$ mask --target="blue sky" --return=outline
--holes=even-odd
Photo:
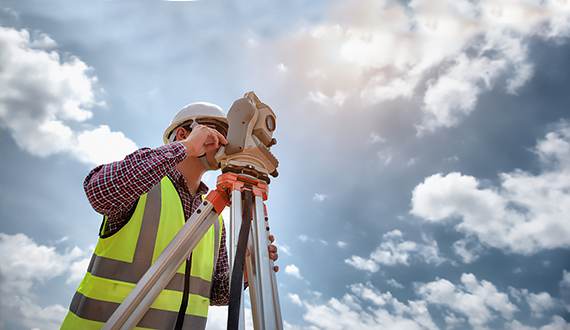
[[[252,89],[279,117],[275,153],[280,160],[280,176],[270,184],[269,216],[280,250],[278,279],[284,318],[287,329],[568,329],[570,325],[570,99],[570,4],[566,1],[327,1],[249,2],[221,1],[170,2],[162,1],[5,1],[0,2],[0,246],[0,329],[58,329],[95,244],[101,217],[89,206],[82,189],[83,179],[94,165],[119,159],[137,148],[160,146],[162,132],[178,109],[191,101],[212,101],[227,110],[233,101]],[[208,329],[224,328],[225,308],[212,308]],[[217,174],[209,173],[204,179],[211,187]]]

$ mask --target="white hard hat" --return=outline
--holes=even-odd
[[[222,108],[214,104],[206,102],[196,102],[185,106],[176,114],[169,125],[164,132],[163,137],[163,143],[168,144],[170,135],[173,131],[182,124],[191,120],[208,119],[218,120],[227,125],[227,120]]]

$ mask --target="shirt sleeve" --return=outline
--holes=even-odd
[[[84,188],[87,198],[95,211],[107,217],[107,221],[111,223],[115,220],[122,219],[131,209],[140,196],[147,192],[165,176],[181,161],[186,158],[186,148],[181,142],[174,142],[153,149],[149,148],[142,148],[130,154],[120,161],[98,166],[89,173],[84,181]]]
[[[222,230],[220,246],[219,250],[219,254],[216,266],[215,273],[212,280],[212,285],[211,294],[210,305],[215,305],[220,306],[229,304],[229,278],[230,274],[227,250],[226,245],[226,232],[225,227],[222,223]]]

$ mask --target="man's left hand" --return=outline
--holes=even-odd
[[[269,254],[269,258],[274,261],[276,261],[278,258],[277,247],[273,244],[269,244],[268,247]],[[274,235],[270,234],[269,237],[270,242],[272,243],[276,240],[275,239]],[[274,266],[274,271],[277,272],[279,271],[279,266]]]

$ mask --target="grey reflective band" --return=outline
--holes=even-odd
[[[146,265],[147,269],[151,265],[154,248],[159,226],[162,202],[161,189],[161,184],[160,182],[152,188],[148,193],[146,203],[136,247],[133,258],[133,264],[137,264]]]
[[[118,303],[108,302],[87,297],[76,291],[70,306],[69,310],[81,318],[101,322],[106,322],[119,305]],[[157,329],[173,329],[175,324],[178,312],[167,311],[150,308],[138,324],[136,326]],[[190,330],[203,330],[206,326],[207,318],[193,315],[185,314],[183,329]]]
[[[145,265],[130,263],[95,255],[93,255],[87,270],[90,273],[95,276],[136,284],[148,269]],[[200,295],[204,297],[210,297],[211,282],[195,276],[190,276],[190,293]],[[167,285],[165,289],[173,290],[183,292],[184,282],[184,274],[176,273],[172,279]]]

